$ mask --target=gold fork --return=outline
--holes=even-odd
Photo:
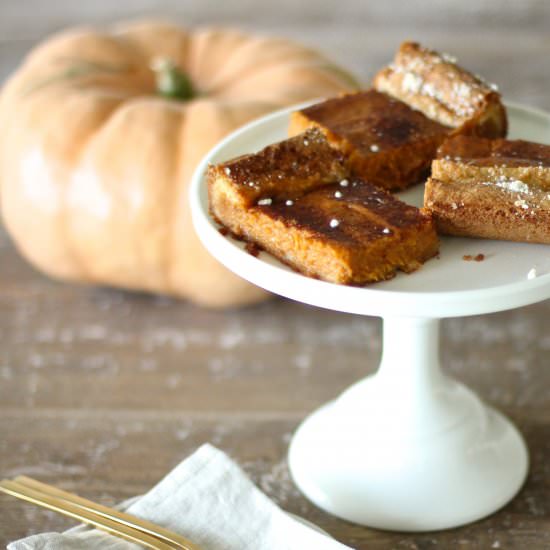
[[[55,511],[93,526],[129,541],[157,550],[200,550],[198,546],[181,536],[150,522],[120,511],[112,509],[25,476],[20,476],[12,480],[4,480],[0,482],[0,491]]]

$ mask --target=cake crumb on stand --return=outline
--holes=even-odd
[[[465,261],[473,261],[480,262],[485,260],[485,255],[482,253],[478,253],[478,254],[474,256],[472,255],[465,255],[461,258]]]

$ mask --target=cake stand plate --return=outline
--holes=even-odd
[[[209,214],[204,173],[208,165],[258,150],[268,144],[285,138],[290,113],[299,106],[273,113],[238,130],[217,145],[198,166],[190,187],[191,210],[197,233],[208,250],[230,270],[264,289],[301,302],[342,312],[384,317],[383,356],[377,373],[362,380],[306,418],[293,437],[289,452],[289,466],[294,480],[303,493],[318,506],[339,517],[368,526],[401,531],[426,531],[453,527],[479,519],[499,509],[515,495],[524,482],[528,467],[528,453],[523,439],[511,422],[481,401],[471,390],[443,374],[439,360],[439,319],[494,312],[523,306],[550,298],[550,247],[543,245],[442,237],[440,255],[412,274],[398,274],[394,279],[364,287],[349,287],[316,280],[298,274],[263,252],[257,258],[245,252],[243,243],[222,235]],[[550,115],[509,103],[510,137],[550,143]],[[398,195],[405,201],[418,206],[422,204],[423,188],[419,186]],[[485,255],[483,262],[465,261],[463,256]]]

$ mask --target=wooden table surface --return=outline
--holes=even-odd
[[[254,308],[216,313],[164,298],[62,284],[44,278],[19,257],[5,233],[0,228],[0,476],[27,474],[108,504],[143,492],[203,442],[210,441],[233,456],[263,490],[284,508],[316,522],[341,541],[357,549],[407,548],[550,548],[550,301],[499,314],[444,321],[442,355],[446,370],[516,421],[528,441],[532,459],[529,478],[522,492],[499,513],[472,525],[444,532],[411,535],[382,532],[341,521],[318,510],[301,496],[289,478],[285,458],[291,433],[307,413],[377,367],[381,346],[381,321],[331,312],[278,299]],[[506,98],[550,110],[550,5],[543,0],[530,0],[517,3],[469,0],[439,2],[435,11],[427,0],[413,2],[309,1],[171,2],[130,1],[58,2],[0,0],[0,80],[8,76],[31,46],[53,31],[81,22],[103,23],[129,16],[163,15],[186,24],[214,22],[289,36],[324,50],[367,81],[377,67],[389,60],[401,39],[414,38],[458,56],[462,64],[498,83]],[[72,524],[59,516],[4,496],[0,498],[0,544],[36,532],[64,529]]]

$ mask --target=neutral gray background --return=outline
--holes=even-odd
[[[416,535],[389,534],[347,524],[320,512],[304,500],[290,482],[284,458],[291,432],[304,415],[377,366],[380,350],[380,321],[313,309],[281,299],[254,308],[216,313],[167,299],[56,283],[38,274],[19,257],[0,228],[0,477],[28,474],[109,504],[143,491],[202,442],[209,440],[234,456],[264,491],[286,508],[315,521],[344,542],[360,549],[405,548],[550,548],[550,302],[499,314],[444,322],[442,355],[447,369],[513,418],[526,435],[532,456],[531,474],[524,490],[504,511],[473,525],[443,533]],[[276,0],[272,2],[242,1],[237,2],[96,0],[92,2],[0,0],[0,81],[6,77],[34,44],[56,30],[77,24],[102,24],[129,17],[160,16],[189,25],[215,23],[290,37],[320,49],[367,81],[377,68],[389,60],[400,41],[413,38],[456,55],[462,64],[499,84],[505,98],[550,110],[550,2],[539,0],[511,2],[486,0],[392,2]],[[59,516],[0,496],[0,543],[34,532],[64,528],[71,524]]]

